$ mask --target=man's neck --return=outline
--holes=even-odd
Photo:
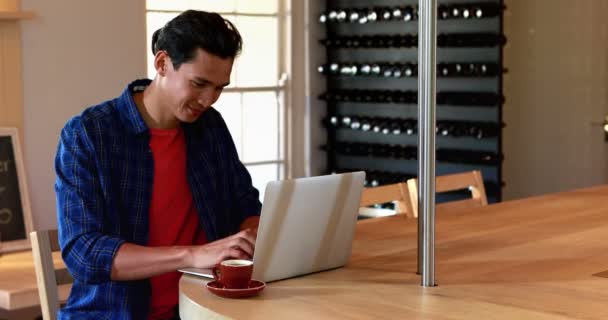
[[[152,81],[148,87],[142,92],[133,93],[133,98],[142,117],[148,128],[166,129],[177,128],[179,124],[179,121],[173,117],[171,113],[166,113],[170,109],[164,107],[161,96],[159,96],[155,81]]]

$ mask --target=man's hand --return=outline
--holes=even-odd
[[[111,279],[116,281],[131,280],[138,280],[147,278],[186,267],[209,268],[227,259],[252,259],[257,235],[258,216],[250,219],[246,219],[241,226],[242,231],[234,235],[200,246],[147,247],[129,243],[125,243],[120,246],[115,256],[112,264]]]
[[[234,235],[200,246],[191,247],[190,252],[190,266],[197,268],[209,268],[214,266],[224,260],[229,259],[252,259],[254,250],[257,233],[255,229],[246,229]]]

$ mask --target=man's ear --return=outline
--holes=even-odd
[[[154,58],[154,66],[158,75],[165,76],[168,68],[170,67],[171,61],[170,57],[169,56],[166,51],[162,50],[159,50],[156,54]]]

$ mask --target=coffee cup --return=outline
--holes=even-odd
[[[249,260],[240,260],[234,259],[232,260],[225,260],[223,261],[213,268],[213,275],[216,281],[224,287],[228,289],[241,289],[248,288],[252,277],[253,267],[253,262]]]

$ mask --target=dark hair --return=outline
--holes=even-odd
[[[191,60],[195,57],[197,49],[202,49],[211,54],[224,58],[235,58],[240,52],[242,48],[242,39],[240,34],[233,24],[216,13],[192,10],[189,10],[182,13],[170,21],[162,28],[154,32],[151,45],[153,54],[155,54],[160,50],[166,51],[171,59],[174,68],[178,69],[182,64]]]

